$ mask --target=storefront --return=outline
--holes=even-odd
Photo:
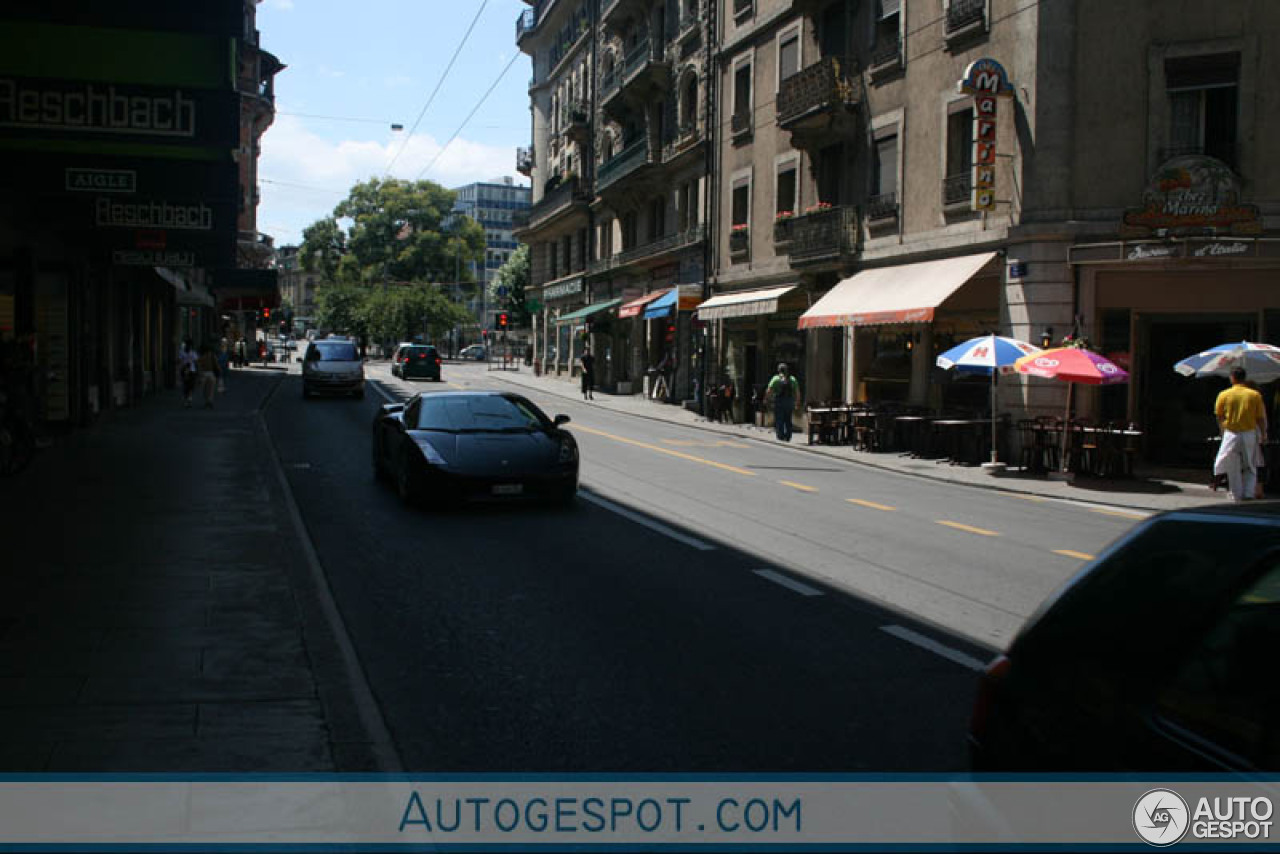
[[[939,409],[984,409],[990,389],[985,383],[937,369],[935,355],[962,341],[997,331],[1000,327],[1001,266],[996,251],[866,270],[840,282],[799,318],[799,329],[815,332],[842,326],[850,331],[844,400],[907,402]]]
[[[590,347],[595,358],[597,381],[609,383],[609,365],[613,357],[612,331],[611,324],[616,321],[616,309],[624,302],[620,297],[601,301],[559,316],[555,322],[557,330],[557,351],[565,355],[557,358],[562,369],[575,376],[575,364],[585,348]]]
[[[802,395],[807,396],[806,353],[806,336],[797,330],[798,319],[808,306],[807,293],[795,284],[767,288],[732,292],[718,295],[698,306],[696,314],[699,320],[712,324],[712,348],[717,355],[713,363],[720,367],[720,375],[710,377],[713,384],[728,380],[735,388],[734,420],[754,421],[765,389],[779,363],[785,362],[800,384]]]
[[[580,273],[548,283],[542,287],[540,303],[542,310],[534,317],[534,358],[543,373],[557,373],[568,370],[570,365],[569,348],[569,330],[560,326],[557,321],[560,316],[574,312],[584,307],[585,279]]]

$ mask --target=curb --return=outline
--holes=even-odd
[[[778,443],[771,439],[713,426],[705,422],[685,422],[656,415],[617,410],[605,407],[597,407],[616,413],[658,422],[683,426],[723,435],[729,435],[770,445],[774,447],[785,447],[828,459],[832,459],[881,471],[924,480],[1019,495],[1031,495],[1053,500],[1080,501],[1120,509],[1155,514],[1165,510],[1120,503],[1103,497],[1085,496],[1059,496],[992,483],[980,483],[911,471],[905,471],[871,461],[851,458],[825,451],[815,446]],[[576,396],[547,388],[546,393],[565,399],[577,400]],[[542,388],[537,386],[499,376],[495,378],[526,388]],[[580,401],[584,405],[594,405],[592,401]]]

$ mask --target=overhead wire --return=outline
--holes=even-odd
[[[405,136],[399,149],[385,168],[384,175],[388,174],[406,148],[410,140],[435,98],[475,27],[489,0],[483,0],[477,12],[467,30],[464,34],[431,94],[408,132]]]
[[[517,52],[512,57],[489,88],[479,100],[446,143],[442,146],[440,150],[428,165],[417,174],[416,179],[420,179],[433,168],[440,158],[452,143],[461,133],[472,118],[496,88],[521,54]]]

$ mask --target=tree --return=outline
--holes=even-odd
[[[331,217],[317,221],[303,230],[303,243],[300,249],[304,269],[310,272],[320,272],[323,282],[336,282],[338,266],[346,252],[346,238],[336,220]]]
[[[363,336],[367,334],[366,317],[362,307],[368,295],[366,289],[349,286],[329,284],[321,286],[317,292],[317,325],[323,329]]]
[[[522,243],[499,270],[490,287],[490,298],[495,304],[504,306],[508,313],[510,325],[514,327],[526,327],[530,325],[531,315],[526,299],[525,290],[530,280],[529,246]]]
[[[431,341],[441,337],[456,324],[467,322],[470,318],[465,310],[445,298],[436,286],[426,285],[397,286],[384,292],[380,289],[368,290],[359,310],[365,327],[373,340],[388,343],[410,340],[419,335]]]

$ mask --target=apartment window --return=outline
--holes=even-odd
[[[1233,167],[1237,162],[1238,122],[1239,53],[1228,53],[1166,60],[1165,70],[1170,112],[1169,147],[1164,153],[1165,158],[1191,154],[1201,154],[1216,158]]]
[[[587,266],[588,252],[587,253],[588,243],[588,230],[584,228],[579,230],[578,235],[578,270],[585,270]]]
[[[553,240],[546,244],[547,251],[548,273],[548,280],[553,280],[558,278],[557,259],[557,245]]]
[[[623,251],[635,248],[638,244],[638,217],[635,211],[625,213],[622,219],[622,247]]]
[[[678,229],[682,232],[692,228],[697,224],[697,183],[692,181],[680,186],[677,195],[677,203]]]
[[[561,246],[563,254],[564,268],[566,273],[572,272],[572,237],[566,234],[561,241]]]
[[[648,213],[649,227],[648,238],[650,242],[655,241],[663,237],[665,233],[665,199],[659,195],[651,200]]]
[[[751,63],[745,63],[735,69],[734,76],[732,130],[734,134],[746,132],[751,129],[752,67]]]
[[[801,65],[800,40],[800,27],[794,27],[780,34],[778,44],[778,77],[779,83],[800,71]]]
[[[900,57],[901,9],[901,0],[879,0],[874,33],[874,44],[872,54],[872,65],[883,65],[898,62]]]
[[[606,220],[601,223],[600,232],[599,257],[603,259],[611,257],[613,253],[613,228],[614,224],[613,220]]]
[[[795,214],[798,208],[798,184],[797,180],[798,162],[795,158],[777,164],[775,212],[779,213],[788,212]]]
[[[947,126],[945,175],[951,177],[967,173],[972,167],[973,131],[974,119],[972,107],[955,110],[948,115]]]
[[[687,76],[682,92],[680,106],[679,129],[683,133],[692,129],[696,121],[696,115],[698,84],[697,77],[691,74]]]
[[[898,138],[896,133],[878,138],[875,143],[876,155],[873,161],[872,194],[878,196],[896,194],[897,187]]]
[[[750,218],[750,178],[743,178],[735,181],[732,190],[731,214],[733,226],[748,225]]]

